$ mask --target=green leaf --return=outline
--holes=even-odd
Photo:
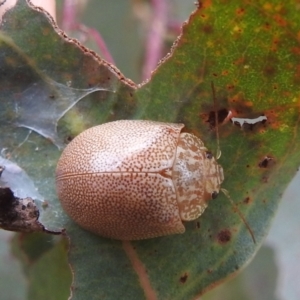
[[[72,279],[67,261],[67,251],[68,245],[67,240],[62,238],[54,240],[51,236],[39,233],[29,234],[22,233],[15,235],[12,245],[15,255],[20,258],[25,272],[28,278],[29,284],[27,295],[28,299],[48,299],[63,300],[68,298],[70,291],[70,287]]]
[[[12,256],[10,245],[11,238],[14,233],[2,230],[4,231],[0,231],[0,283],[1,295],[2,299],[26,300],[25,292],[26,290],[26,284],[27,284],[25,276],[22,274],[21,270],[20,263],[17,258]]]
[[[43,214],[43,222],[49,227],[65,227],[70,240],[69,260],[74,274],[72,299],[133,299],[189,299],[197,297],[238,271],[254,256],[267,233],[284,190],[295,174],[300,164],[299,150],[300,146],[299,119],[300,102],[299,89],[299,40],[300,24],[295,2],[263,1],[241,3],[236,0],[225,4],[221,1],[204,1],[191,16],[171,53],[155,71],[150,81],[135,90],[135,85],[125,79],[114,69],[74,42],[65,40],[54,31],[48,19],[40,13],[27,8],[24,1],[19,1],[16,7],[7,13],[1,28],[5,37],[10,36],[12,43],[1,43],[0,51],[22,52],[22,64],[36,76],[30,82],[24,81],[20,87],[16,80],[10,82],[12,88],[0,90],[0,104],[6,107],[16,92],[32,85],[45,76],[66,87],[69,80],[72,88],[83,90],[92,87],[109,75],[115,79],[107,83],[107,88],[113,87],[118,93],[100,92],[91,94],[68,112],[59,123],[58,130],[61,141],[90,126],[114,119],[146,119],[185,123],[187,131],[192,132],[201,138],[208,148],[216,152],[217,146],[216,135],[207,122],[210,112],[215,110],[211,85],[212,80],[215,87],[218,108],[233,112],[232,116],[250,118],[265,115],[268,121],[251,125],[235,126],[229,122],[221,124],[218,128],[222,153],[220,164],[224,167],[225,179],[224,186],[245,217],[255,235],[256,245],[252,240],[247,228],[226,197],[220,195],[217,200],[212,201],[200,219],[185,224],[187,230],[184,234],[128,243],[101,238],[82,230],[63,213],[54,192],[54,169],[59,153],[56,147],[37,134],[33,134],[19,147],[20,141],[25,139],[27,132],[24,128],[13,132],[9,124],[2,125],[6,116],[1,115],[1,147],[9,148],[12,159],[25,169],[48,200],[50,205]],[[0,75],[1,87],[6,78]]]

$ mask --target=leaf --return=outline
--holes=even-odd
[[[266,299],[273,300],[285,299],[276,297],[276,285],[278,288],[278,283],[279,279],[277,275],[278,271],[274,258],[274,252],[270,247],[262,246],[248,267],[242,271],[233,279],[221,285],[207,293],[200,300],[213,300],[217,299],[228,300],[237,300],[241,299],[246,300],[253,300],[251,299],[262,300]],[[265,282],[262,286],[261,282]]]
[[[35,131],[46,138],[51,139],[59,148],[64,146],[57,136],[56,129],[58,120],[73,106],[81,99],[91,93],[98,91],[109,91],[114,92],[114,90],[110,90],[106,87],[107,83],[103,84],[96,84],[93,88],[85,89],[75,89],[65,85],[56,82],[48,78],[34,69],[27,57],[23,55],[21,50],[12,42],[6,36],[2,35],[1,40],[3,54],[6,58],[2,67],[3,76],[9,81],[13,81],[17,78],[9,78],[10,74],[15,75],[12,71],[12,65],[23,65],[23,70],[18,75],[18,85],[13,88],[9,85],[9,90],[5,91],[13,100],[2,111],[7,116],[11,116],[5,120],[19,127],[24,127]],[[39,113],[32,118],[32,114],[38,111]],[[22,81],[26,78],[25,83]],[[28,76],[31,80],[27,80]]]
[[[6,231],[0,231],[0,241],[1,239],[0,248],[0,259],[1,263],[0,266],[0,275],[1,281],[0,279],[1,296],[3,299],[26,300],[25,292],[27,283],[25,277],[21,271],[20,263],[16,257],[11,254],[10,242],[11,238],[14,233]]]
[[[209,149],[217,149],[216,135],[208,122],[210,113],[215,110],[211,87],[212,80],[215,86],[218,109],[230,110],[235,117],[255,118],[265,114],[267,121],[252,125],[234,126],[228,122],[219,125],[220,146],[222,151],[220,162],[224,169],[225,177],[224,185],[253,230],[257,244],[254,244],[245,225],[224,195],[211,202],[203,215],[197,221],[184,224],[187,230],[184,234],[128,243],[108,240],[91,234],[81,229],[63,213],[55,197],[53,176],[55,164],[59,154],[57,149],[38,135],[33,135],[20,147],[16,147],[27,133],[23,131],[5,136],[2,146],[10,149],[11,157],[27,171],[41,191],[49,200],[50,206],[44,214],[44,221],[47,226],[65,226],[71,245],[69,257],[74,273],[73,291],[72,299],[93,299],[98,298],[119,299],[145,298],[152,299],[189,299],[197,297],[242,268],[254,256],[267,232],[284,190],[295,174],[300,164],[299,112],[300,108],[299,86],[299,20],[294,2],[241,2],[236,0],[225,4],[221,1],[199,3],[199,8],[192,14],[172,52],[155,71],[150,81],[137,89],[120,75],[116,95],[106,93],[104,99],[97,92],[86,98],[69,111],[59,124],[58,131],[62,137],[72,136],[87,127],[110,120],[123,118],[148,119],[172,122],[184,122],[187,130],[199,136]],[[71,79],[73,89],[86,89],[89,82],[98,82],[97,78],[106,78],[106,64],[88,52],[82,53],[78,45],[64,41],[52,30],[48,19],[38,12],[26,8],[24,1],[19,1],[16,7],[6,14],[2,30],[34,63],[37,70],[46,70],[47,76],[59,84]],[[28,159],[34,151],[33,142],[39,149],[34,159]],[[77,61],[88,61],[79,73]],[[10,99],[0,92],[1,104]],[[53,58],[53,52],[62,54]],[[21,34],[20,28],[27,28]],[[75,115],[75,122],[70,119]]]
[[[21,260],[25,272],[28,278],[29,283],[27,299],[48,299],[63,300],[68,298],[72,278],[67,261],[67,249],[68,245],[66,239],[53,239],[51,236],[37,233],[29,234],[22,233],[15,236],[13,240],[12,246],[14,254]]]

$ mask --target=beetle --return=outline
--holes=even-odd
[[[56,170],[56,185],[58,196],[64,209],[73,220],[85,229],[104,237],[121,240],[133,240],[146,239],[160,236],[183,233],[185,229],[183,222],[195,220],[204,212],[209,200],[216,197],[224,180],[223,169],[197,136],[182,131],[184,124],[166,123],[142,120],[119,120],[90,128],[80,134],[69,143],[63,152],[58,162]]]

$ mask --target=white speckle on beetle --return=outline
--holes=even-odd
[[[207,206],[207,202],[220,190],[220,185],[224,179],[222,167],[216,162],[215,158],[207,154],[207,150],[201,140],[192,134],[180,132],[185,125],[150,121],[132,120],[123,120],[103,124],[89,129],[83,132],[70,143],[63,152],[57,166],[56,173],[56,184],[58,195],[64,209],[74,221],[84,228],[101,236],[123,240],[132,240],[143,239],[172,234],[183,233],[186,229],[181,221],[190,221],[199,217],[204,211]]]

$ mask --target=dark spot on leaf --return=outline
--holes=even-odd
[[[196,222],[196,225],[197,229],[200,229],[200,222]]]
[[[188,273],[187,272],[183,274],[180,278],[180,282],[183,284],[187,281],[188,277]]]
[[[247,168],[251,167],[249,166],[251,165],[246,165]]]
[[[70,136],[66,136],[64,141],[66,142],[64,143],[70,143],[73,139],[75,137],[73,137],[69,135]]]
[[[231,232],[227,229],[223,230],[218,233],[218,240],[220,244],[225,244],[229,242],[231,238]]]
[[[268,65],[264,67],[263,72],[266,77],[273,77],[276,73],[276,69],[274,65]]]
[[[210,274],[214,271],[211,269],[207,269],[207,273]]]
[[[265,23],[264,26],[264,27],[266,30],[270,30],[271,26],[269,23]]]
[[[259,162],[258,166],[261,168],[266,168],[270,167],[271,163],[274,163],[274,158],[270,156],[265,156],[263,160],[260,162]]]
[[[268,177],[267,176],[263,176],[262,179],[263,184],[264,183],[268,183]]]
[[[226,86],[227,90],[232,90],[236,87],[234,85],[230,84]]]
[[[240,16],[244,15],[245,11],[245,9],[243,8],[239,8],[236,10],[236,14],[239,16]]]
[[[225,120],[228,115],[228,110],[224,108],[225,109],[222,109],[218,110],[217,114],[218,120],[218,124],[220,124]],[[211,128],[215,128],[216,126],[216,120],[215,115],[216,117],[215,111],[211,111],[208,116],[208,118],[206,122],[209,123],[209,124]]]
[[[216,77],[219,76],[215,73],[211,74]]]
[[[249,204],[251,202],[251,198],[250,197],[246,197],[243,202],[246,204]]]
[[[209,34],[211,34],[213,31],[213,27],[210,25],[205,25],[207,26],[203,26],[203,32]]]

